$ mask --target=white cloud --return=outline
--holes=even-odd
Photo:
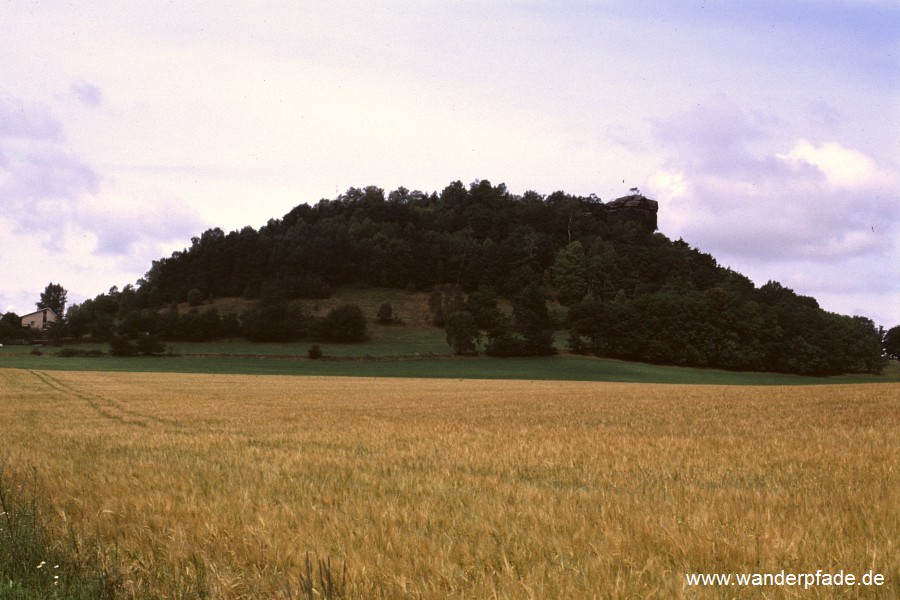
[[[872,156],[834,140],[814,144],[806,139],[786,143],[777,127],[767,127],[766,122],[778,123],[777,117],[760,117],[721,99],[653,124],[659,145],[671,158],[649,179],[649,191],[660,199],[660,228],[671,237],[681,237],[762,284],[772,278],[812,296],[828,298],[830,310],[859,312],[858,299],[886,292],[877,283],[899,277],[900,251],[895,242],[900,236],[900,190],[897,173],[877,162]],[[889,316],[890,311],[882,308],[878,315]]]
[[[103,94],[100,88],[92,84],[82,81],[71,84],[70,89],[78,101],[83,105],[90,108],[95,108],[100,106],[103,102]]]
[[[4,206],[0,214],[0,261],[4,265],[0,290],[0,303],[6,310],[21,313],[30,310],[48,281],[60,282],[70,290],[70,305],[107,290],[112,285],[135,281],[139,275],[145,273],[153,261],[180,247],[203,229],[204,221],[189,204],[158,186],[137,186],[119,180],[108,172],[101,175],[50,109],[41,103],[6,97],[0,99],[0,198]],[[99,89],[86,85],[69,89],[80,104],[94,109],[103,102]],[[63,101],[73,104],[71,95]]]
[[[794,166],[805,164],[814,166],[824,175],[831,186],[842,188],[855,188],[866,187],[882,182],[878,180],[885,176],[880,174],[874,161],[869,157],[857,150],[847,148],[836,142],[829,142],[817,147],[806,140],[800,140],[797,144],[789,153],[776,155],[781,159]]]
[[[62,129],[61,124],[50,113],[49,108],[36,103],[26,102],[18,98],[8,97],[0,97],[0,141],[14,139],[55,140],[61,137]]]
[[[95,254],[126,257],[138,254],[145,261],[144,268],[149,268],[150,261],[161,256],[162,248],[173,243],[186,244],[191,237],[200,233],[204,223],[196,212],[179,199],[172,196],[158,196],[151,199],[143,199],[137,202],[119,202],[113,203],[108,200],[91,199],[81,205],[75,219],[78,229],[90,235],[95,243],[92,250]]]

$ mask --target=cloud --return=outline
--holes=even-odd
[[[31,140],[59,140],[62,136],[62,126],[50,113],[46,107],[35,103],[28,103],[16,98],[0,97],[0,142],[17,138]]]
[[[111,205],[107,202],[94,201],[83,205],[79,211],[78,220],[94,236],[96,254],[114,256],[140,254],[145,260],[155,258],[160,256],[161,248],[167,244],[187,240],[203,228],[204,222],[196,212],[175,197],[158,197],[151,200]]]
[[[200,217],[176,198],[158,194],[153,197],[116,197],[102,186],[102,178],[91,165],[69,150],[66,144],[61,124],[43,106],[7,98],[0,101],[0,196],[4,209],[0,215],[15,234],[36,237],[44,250],[57,255],[74,250],[73,244],[86,255],[127,256],[142,252],[143,259],[147,260],[147,252],[156,252],[164,245],[196,233],[202,224]],[[84,238],[94,240],[93,248],[83,247]]]
[[[836,142],[827,143],[817,147],[806,140],[800,140],[794,148],[788,153],[777,157],[796,166],[809,165],[813,166],[823,174],[830,185],[839,188],[855,188],[864,187],[876,181],[879,177],[875,162],[862,152],[844,147]]]
[[[77,82],[70,85],[70,89],[80,103],[89,108],[95,108],[100,106],[103,102],[103,94],[100,88],[92,84],[85,82]]]
[[[778,136],[777,116],[748,113],[726,101],[702,106],[653,125],[657,141],[671,158],[651,179],[651,191],[668,205],[660,212],[663,228],[671,226],[679,234],[712,253],[771,261],[840,261],[864,255],[880,255],[892,249],[900,211],[897,176],[861,151],[831,140],[818,145],[801,139],[785,148]]]
[[[5,209],[0,216],[11,224],[16,232],[35,234],[43,240],[45,249],[59,253],[63,248],[63,239],[76,214],[78,201],[86,195],[96,194],[101,186],[99,177],[90,166],[69,152],[65,146],[62,126],[43,106],[13,98],[2,98],[0,102],[0,195]]]

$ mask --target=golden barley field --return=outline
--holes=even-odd
[[[345,598],[900,598],[900,384],[787,387],[738,387],[552,382],[185,375],[181,374],[51,372],[0,369],[0,452],[18,465],[34,466],[59,517],[115,548],[134,597],[295,598],[307,556],[331,559],[335,574],[346,568]],[[689,587],[685,573],[813,572],[819,569],[884,575],[885,585],[865,588]]]

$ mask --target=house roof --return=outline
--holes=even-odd
[[[20,318],[23,319],[34,315],[38,315],[42,313],[46,310],[53,314],[55,317],[59,318],[59,315],[53,310],[49,308],[43,308],[36,311],[31,312],[21,316]]]

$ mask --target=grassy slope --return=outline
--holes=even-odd
[[[735,372],[647,364],[569,355],[546,358],[499,359],[487,357],[454,357],[446,343],[443,330],[430,325],[426,294],[408,294],[400,290],[344,288],[330,299],[304,302],[305,310],[321,314],[342,303],[355,303],[361,307],[369,320],[370,339],[365,343],[344,344],[320,343],[326,359],[314,362],[305,358],[311,342],[281,343],[255,343],[239,340],[197,343],[175,342],[168,345],[179,357],[139,358],[59,358],[51,355],[58,349],[48,348],[43,356],[30,356],[31,347],[10,346],[0,349],[0,367],[49,370],[169,372],[233,374],[318,375],[376,377],[420,377],[488,379],[513,379],[753,385],[796,385],[830,383],[900,382],[900,363],[894,363],[880,376],[858,375],[818,378],[768,373]],[[384,302],[390,302],[401,324],[385,326],[376,323],[377,308]],[[251,303],[237,299],[221,299],[216,304],[221,313],[245,310]],[[108,350],[107,344],[86,345],[80,349]],[[565,335],[557,332],[557,347],[563,349]]]

